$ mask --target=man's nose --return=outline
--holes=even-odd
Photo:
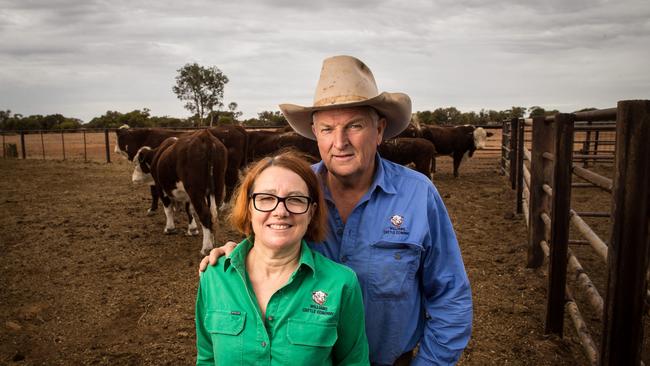
[[[338,150],[342,150],[346,148],[349,142],[347,134],[347,131],[344,129],[335,129],[334,134],[334,147],[338,149]]]

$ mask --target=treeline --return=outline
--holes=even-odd
[[[10,110],[0,111],[0,130],[5,131],[34,130],[48,130],[77,129],[84,128],[91,129],[118,128],[126,123],[131,127],[155,127],[178,128],[188,128],[207,125],[237,124],[247,126],[274,127],[287,126],[287,121],[279,111],[265,111],[258,113],[258,118],[244,119],[238,119],[242,112],[224,111],[212,111],[206,118],[203,124],[197,115],[189,118],[180,118],[165,116],[152,116],[148,107],[141,110],[137,109],[127,113],[123,113],[116,111],[108,111],[99,117],[95,117],[86,124],[81,119],[66,117],[61,114],[24,116],[20,114],[12,114]]]
[[[257,118],[245,119],[240,119],[241,112],[229,111],[212,111],[203,119],[197,115],[187,118],[178,118],[166,116],[152,116],[148,108],[144,108],[125,113],[110,111],[85,123],[79,119],[64,116],[60,114],[24,116],[20,114],[12,114],[10,110],[0,111],[0,130],[8,131],[27,130],[52,130],[90,128],[117,128],[125,124],[134,127],[153,127],[186,128],[204,125],[239,124],[244,126],[277,127],[287,126],[287,121],[279,111],[265,111],[258,113]],[[555,110],[548,111],[538,106],[528,108],[522,107],[513,107],[504,111],[484,110],[477,112],[462,112],[454,107],[438,108],[432,111],[418,111],[413,114],[413,119],[421,124],[444,125],[458,125],[469,124],[480,125],[499,122],[515,117],[523,117],[528,111],[528,117],[544,115],[553,115],[559,111]],[[588,108],[581,111],[594,109]]]

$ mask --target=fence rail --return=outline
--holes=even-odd
[[[562,336],[564,312],[568,312],[590,364],[606,365],[639,364],[643,325],[642,316],[648,294],[647,287],[648,249],[650,245],[648,222],[650,207],[650,149],[647,142],[650,137],[650,101],[620,101],[616,108],[570,114],[558,114],[554,116],[506,121],[503,125],[504,136],[502,142],[502,172],[510,177],[512,189],[517,189],[516,212],[522,213],[529,230],[528,267],[542,266],[545,257],[549,258],[549,280],[545,331]],[[591,246],[596,254],[607,263],[608,274],[605,301],[599,293],[577,258],[569,248],[569,244]],[[611,194],[612,212],[577,212],[570,207],[572,188],[596,187]],[[602,336],[599,349],[593,340],[566,281],[567,273],[572,273],[577,287],[585,296],[590,307],[602,317]],[[609,245],[597,235],[581,217],[611,217],[612,229]],[[615,172],[613,180],[586,168],[593,161],[599,164],[614,163]],[[568,230],[570,225],[575,227],[583,239],[569,240]],[[572,176],[582,179],[587,183],[572,183]]]

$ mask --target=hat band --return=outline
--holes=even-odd
[[[364,96],[350,95],[346,95],[344,96],[337,96],[325,98],[320,99],[314,103],[314,107],[319,107],[331,105],[347,103],[356,102],[362,101],[370,99],[370,98]]]

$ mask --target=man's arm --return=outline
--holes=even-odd
[[[238,244],[232,241],[227,241],[223,246],[215,248],[211,250],[209,255],[204,257],[201,261],[199,265],[199,273],[198,271],[199,276],[206,270],[209,264],[213,266],[217,263],[218,258],[225,255],[229,255],[234,249],[236,246]]]
[[[423,260],[423,264],[421,282],[423,290],[423,302],[426,313],[426,321],[424,329],[424,333],[417,356],[412,362],[412,366],[427,365],[452,365],[456,363],[467,344],[471,335],[472,319],[472,305],[471,290],[456,237],[446,209],[437,191],[433,188],[430,193],[428,205],[428,216],[430,227],[430,242]]]

